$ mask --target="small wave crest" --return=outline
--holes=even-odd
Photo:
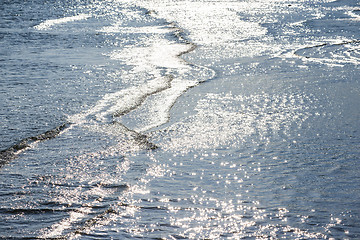
[[[35,26],[34,25],[34,29],[39,30],[47,30],[52,28],[53,26],[66,23],[75,21],[84,20],[91,17],[91,15],[85,14],[79,14],[79,15],[67,17],[65,17],[57,19],[50,19],[43,22]]]
[[[69,121],[75,124],[91,125],[91,129],[107,129],[105,125],[111,124],[116,122],[136,131],[141,132],[147,131],[151,129],[167,122],[169,118],[171,108],[179,97],[190,88],[195,86],[214,77],[215,73],[212,69],[190,63],[181,58],[182,55],[194,50],[197,46],[177,36],[182,42],[173,41],[162,36],[158,36],[147,40],[146,45],[132,46],[127,47],[121,50],[116,50],[108,54],[111,59],[121,61],[132,67],[132,76],[141,78],[145,75],[150,77],[131,81],[138,84],[113,93],[107,94],[100,100],[92,108],[85,112],[69,117]],[[179,33],[181,30],[171,25],[172,31]],[[110,134],[115,131],[108,129]]]
[[[359,65],[360,63],[360,40],[350,40],[348,41],[344,41],[332,43],[325,43],[307,47],[296,50],[294,53],[295,56],[300,58],[306,62],[315,62],[332,66],[338,66],[342,67],[346,64],[350,64]]]
[[[24,139],[20,141],[16,144],[4,150],[0,151],[0,167],[16,157],[19,154],[37,143],[41,141],[49,140],[50,139],[54,138],[66,129],[70,125],[67,123],[65,123],[50,130],[35,136],[29,137]]]

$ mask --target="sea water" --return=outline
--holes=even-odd
[[[0,0],[0,220],[0,236],[4,239],[335,239],[360,239],[360,86],[360,4],[354,0],[318,0],[308,1],[276,0],[181,0],[102,0],[73,1],[47,0],[21,1]]]

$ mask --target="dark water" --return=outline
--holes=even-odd
[[[97,0],[87,1],[10,1],[0,0],[0,220],[0,236],[4,239],[306,239],[360,239],[360,227],[360,86],[360,4],[356,1],[309,1],[156,1]]]

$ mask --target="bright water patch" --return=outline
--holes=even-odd
[[[80,15],[68,17],[63,17],[65,18],[47,20],[33,27],[37,30],[46,30],[50,29],[54,26],[64,24],[71,22],[77,21],[84,20],[92,16],[85,14],[80,14]]]
[[[1,5],[0,40],[6,47],[0,49],[1,149],[12,151],[14,156],[0,167],[0,238],[132,239],[136,238],[155,239],[228,239],[249,238],[280,239],[359,239],[359,147],[359,104],[360,98],[358,52],[359,48],[358,3],[351,1],[221,1],[187,0],[182,2],[166,1],[40,1],[22,2],[6,1]]]
[[[311,114],[316,111],[316,100],[309,96],[295,95],[270,95],[263,93],[259,95],[251,95],[247,96],[228,94],[209,94],[199,101],[195,109],[196,114],[166,129],[168,135],[169,143],[165,139],[163,147],[170,151],[191,151],[195,149],[202,149],[235,148],[245,141],[254,140],[259,136],[262,142],[270,142],[273,135],[285,135],[294,128],[301,128],[303,124]]]

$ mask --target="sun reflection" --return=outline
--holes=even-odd
[[[169,150],[177,150],[185,152],[191,145],[191,149],[207,149],[216,148],[222,146],[235,146],[241,143],[250,136],[260,135],[259,137],[266,139],[274,133],[285,134],[295,121],[299,129],[304,121],[311,116],[310,109],[313,105],[308,104],[314,101],[311,96],[301,95],[267,95],[269,94],[243,96],[228,94],[207,94],[207,96],[198,102],[195,115],[191,116],[179,123],[175,123],[167,129],[169,136],[162,147]],[[193,146],[194,142],[198,143]],[[227,164],[226,162],[221,164]]]
[[[288,135],[294,124],[299,128],[313,115],[321,115],[313,109],[317,100],[314,96],[303,93],[271,94],[267,93],[240,95],[229,93],[207,93],[197,102],[193,114],[188,115],[156,132],[153,136],[161,145],[160,153],[141,153],[139,163],[136,153],[145,149],[135,140],[141,137],[120,124],[116,125],[113,116],[128,112],[130,121],[135,121],[131,114],[139,119],[134,128],[146,131],[168,121],[168,113],[175,101],[183,92],[214,75],[211,70],[182,60],[178,56],[193,49],[194,45],[171,41],[163,36],[175,31],[170,27],[123,27],[121,17],[113,17],[117,20],[108,26],[102,27],[99,31],[106,34],[147,34],[152,37],[143,37],[138,45],[130,45],[120,50],[112,50],[107,55],[110,60],[124,62],[132,66],[131,70],[124,70],[123,75],[127,75],[127,81],[138,85],[120,92],[105,95],[92,110],[73,117],[73,122],[86,127],[95,133],[108,134],[117,143],[98,151],[84,152],[69,159],[63,171],[63,179],[49,180],[46,185],[53,190],[51,200],[57,204],[75,208],[69,210],[66,218],[52,225],[42,236],[46,238],[58,237],[81,221],[94,224],[87,228],[74,231],[86,233],[93,229],[113,222],[116,232],[120,229],[134,237],[146,237],[157,231],[171,232],[165,237],[174,238],[172,231],[182,238],[199,239],[236,238],[276,239],[279,235],[291,238],[326,238],[321,233],[313,233],[286,225],[292,220],[290,210],[286,207],[265,209],[257,200],[260,194],[266,203],[273,207],[272,192],[262,186],[269,179],[260,179],[267,168],[259,161],[288,162],[277,156],[261,159],[258,148],[241,149],[243,156],[237,152],[248,141],[270,144],[273,135],[288,141]],[[292,14],[288,9],[279,7],[284,2],[280,0],[264,1],[146,1],[140,0],[136,3],[155,10],[148,13],[165,19],[169,22],[177,20],[178,25],[191,33],[189,38],[210,52],[203,58],[218,54],[220,50],[208,50],[219,47],[225,57],[251,56],[268,51],[277,52],[282,51],[283,46],[274,46],[272,37],[264,37],[267,32],[265,25],[276,20],[276,14]],[[341,46],[337,43],[336,47],[317,47],[319,56],[342,57],[331,52],[330,48],[350,54],[349,50],[358,46]],[[118,14],[136,20],[142,15],[121,6]],[[326,227],[328,233],[343,221],[334,215]],[[68,21],[78,21],[88,19],[88,14],[81,17],[60,19],[57,23],[48,22],[51,26]],[[232,75],[241,70],[241,62],[224,68]],[[301,222],[306,223],[311,217],[298,215]],[[297,54],[306,56],[307,48],[298,50]],[[117,78],[123,77],[118,72],[108,77]],[[220,61],[217,55],[211,65],[216,65]],[[291,29],[285,29],[287,35],[295,34]],[[252,63],[249,68],[256,69],[259,63]],[[97,208],[107,209],[98,215]],[[165,154],[156,160],[155,154]],[[36,185],[46,180],[38,178]],[[303,24],[299,22],[290,26],[295,27]],[[296,140],[291,139],[290,144],[297,144]],[[190,77],[198,80],[186,81]],[[192,152],[196,152],[195,156],[188,156]],[[322,16],[319,12],[314,14],[318,17]],[[77,131],[78,125],[71,129]]]

